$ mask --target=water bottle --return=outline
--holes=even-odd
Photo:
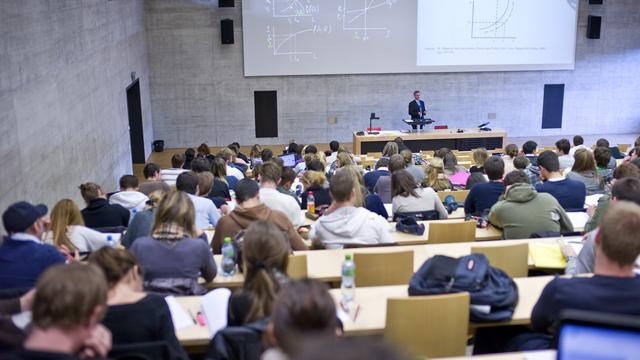
[[[315,203],[315,199],[312,192],[310,191],[308,192],[307,203],[307,211],[311,214],[315,214],[315,208],[316,210]]]
[[[222,255],[222,264],[221,264],[223,276],[227,277],[232,276],[235,272],[235,264],[236,266],[235,257],[235,249],[231,241],[231,237],[225,237],[221,251]]]
[[[115,248],[115,243],[113,239],[112,235],[107,235],[106,240],[109,247],[114,248]]]
[[[341,293],[342,297],[342,303],[347,307],[353,300],[355,296],[355,273],[356,267],[351,254],[346,254],[342,267]]]

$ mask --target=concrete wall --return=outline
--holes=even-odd
[[[80,207],[84,207],[77,188],[81,182],[93,181],[103,185],[104,190],[115,190],[120,175],[132,172],[128,120],[125,88],[131,82],[130,71],[136,71],[142,82],[141,91],[146,149],[150,153],[153,130],[151,121],[148,80],[149,76],[144,21],[144,9],[142,0],[113,1],[99,0],[1,0],[0,5],[0,132],[3,136],[0,146],[0,209],[4,210],[12,202],[24,199],[53,206],[59,199],[67,197],[75,200]]]
[[[607,0],[604,6],[596,7],[581,1],[575,71],[514,72],[440,74],[362,75],[243,78],[241,0],[231,9],[217,9],[217,1],[191,0],[146,0],[145,4],[150,68],[152,109],[156,139],[165,139],[170,147],[194,146],[204,141],[212,145],[224,145],[236,140],[243,144],[254,144],[253,90],[278,90],[279,138],[258,140],[264,144],[279,144],[294,139],[304,143],[327,142],[333,138],[350,142],[352,131],[368,126],[369,112],[375,112],[383,118],[379,125],[388,129],[405,128],[401,122],[414,89],[421,89],[430,104],[433,118],[452,127],[472,127],[486,120],[489,112],[498,114],[491,126],[505,129],[513,136],[531,136],[618,133],[639,133],[640,128],[640,7],[637,0]],[[541,131],[543,88],[546,83],[566,83],[563,129]],[[586,18],[589,13],[604,15],[602,40],[586,40]],[[235,21],[235,45],[220,45],[219,20],[228,17]],[[328,124],[328,117],[337,117],[337,124]]]

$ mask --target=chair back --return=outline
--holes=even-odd
[[[459,190],[457,191],[441,191],[437,192],[438,195],[441,201],[444,202],[444,199],[449,195],[453,195],[456,201],[456,202],[463,203],[466,199],[468,195],[470,190]]]
[[[399,212],[393,214],[393,221],[396,222],[398,217],[402,217],[411,216],[415,217],[419,221],[424,221],[439,220],[439,212],[435,210],[428,210],[430,211],[407,212]]]
[[[308,277],[307,257],[305,253],[300,255],[289,255],[287,271],[288,276],[292,279],[300,279]]]
[[[461,242],[471,242],[476,240],[476,221],[470,220],[469,221],[457,222],[430,222],[429,227],[428,244],[434,244],[450,243]]]
[[[420,296],[397,299],[391,298],[387,300],[386,326],[384,332],[384,339],[397,347],[404,350],[411,355],[421,357],[440,357],[465,356],[468,331],[470,298],[467,292],[453,294],[426,296]]]
[[[404,251],[400,252],[374,253],[354,253],[354,260],[356,267],[356,286],[360,287],[394,285],[408,284],[410,279],[413,274],[414,265],[414,255],[413,251]]]
[[[528,277],[528,243],[521,243],[517,244],[498,246],[473,246],[471,249],[471,253],[482,253],[487,257],[491,266],[498,268],[506,272],[511,278]]]

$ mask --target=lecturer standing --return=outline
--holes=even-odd
[[[422,120],[426,114],[426,110],[425,103],[420,98],[421,94],[419,90],[415,90],[413,94],[415,99],[409,103],[408,108],[408,113],[411,117],[412,120]],[[413,124],[412,127],[413,129],[417,129],[417,125]],[[423,129],[423,125],[420,125],[420,129]]]

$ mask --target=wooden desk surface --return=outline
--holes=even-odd
[[[452,257],[458,257],[471,254],[471,246],[498,246],[523,243],[533,243],[556,244],[560,238],[541,238],[537,239],[509,240],[494,241],[482,243],[472,242],[445,244],[432,244],[401,246],[377,247],[371,248],[295,251],[296,255],[305,254],[307,258],[308,277],[324,282],[338,282],[341,278],[341,267],[345,254],[362,253],[381,253],[390,252],[413,251],[414,255],[414,273],[428,258],[438,255],[444,255]],[[219,274],[211,283],[205,285],[210,288],[226,287],[231,288],[238,288],[243,285],[244,277],[242,273],[237,273],[230,277],[224,277]],[[217,265],[221,260],[221,255],[214,255]],[[533,260],[529,257],[529,267],[534,268]],[[576,240],[581,238],[562,238],[566,240]]]
[[[512,353],[495,354],[472,356],[457,357],[441,358],[438,359],[442,360],[476,360],[474,359],[483,360],[525,360],[529,359],[544,360],[555,360],[557,355],[555,350],[544,350],[540,351],[532,351]],[[438,360],[437,358],[432,360]]]
[[[207,326],[193,325],[181,329],[176,332],[177,337],[183,347],[194,347],[207,346],[210,340],[209,333]],[[201,309],[201,296],[186,296],[184,297],[176,297],[177,301],[188,313],[196,315]]]
[[[396,286],[389,286],[356,288],[354,303],[360,305],[359,315],[354,323],[351,318],[344,320],[344,331],[347,336],[358,336],[382,334],[385,327],[387,298],[408,298],[408,285],[398,285]],[[469,324],[473,328],[509,325],[525,325],[530,323],[531,312],[543,289],[555,277],[549,276],[541,277],[519,278],[514,279],[519,289],[519,301],[516,307],[512,320],[505,322],[495,323]],[[329,291],[338,305],[340,300],[340,289],[333,289]]]

